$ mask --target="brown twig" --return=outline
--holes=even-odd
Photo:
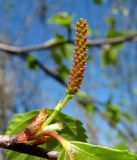
[[[2,43],[0,43],[0,50],[7,51],[7,52],[19,54],[19,55],[26,52],[34,51],[38,51],[52,48],[56,46],[62,45],[66,43],[74,44],[74,41],[69,40],[69,41],[56,42],[52,42],[48,41],[47,43],[38,44],[26,47],[17,47],[10,45]],[[126,36],[117,37],[113,38],[99,39],[93,40],[89,40],[87,44],[88,46],[92,46],[96,47],[108,44],[112,44],[123,43],[129,41],[137,41],[137,34],[135,34],[137,33]]]
[[[132,41],[137,41],[137,33],[133,34],[126,36],[115,37],[113,38],[100,39],[88,41],[88,45],[91,46],[100,46],[108,44],[115,44],[127,42]]]
[[[35,146],[37,145],[32,145],[24,143],[18,143],[17,140],[16,136],[0,135],[0,148],[8,149],[11,150],[16,151],[18,152],[27,154],[39,157],[48,159],[49,160],[57,160],[58,156],[58,152],[54,151],[50,151],[41,147]]]

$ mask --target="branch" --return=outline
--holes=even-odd
[[[18,47],[2,43],[0,43],[0,50],[1,50],[13,53],[14,55],[15,53],[19,55],[23,53],[33,51],[37,51],[47,49],[51,49],[49,48],[55,47],[61,45],[65,43],[68,43],[63,41],[64,42],[50,42],[50,41],[42,44],[38,44],[26,47]]]
[[[50,151],[45,149],[41,147],[39,147],[35,145],[31,145],[23,143],[17,143],[17,141],[16,136],[0,135],[0,148],[8,149],[22,153],[23,153],[39,157],[48,159],[49,160],[57,160],[58,156],[58,152],[54,151]]]
[[[59,76],[57,76],[59,75],[49,69],[43,65],[40,61],[36,60],[36,63],[39,68],[45,73],[54,79],[62,85],[65,86],[67,85],[63,79]]]
[[[56,42],[53,42],[49,41],[45,43],[45,42],[41,44],[34,45],[26,47],[17,47],[10,45],[2,43],[0,43],[0,50],[6,51],[15,54],[15,53],[19,55],[26,52],[34,51],[38,51],[52,48],[58,46],[62,45],[66,43],[74,44],[74,41],[70,41],[72,40],[68,41]],[[109,44],[113,44],[122,43],[130,41],[137,41],[137,35],[136,33],[131,35],[125,36],[124,36],[112,38],[101,39],[91,40],[88,41],[88,46],[98,47],[104,45]]]
[[[137,41],[137,33],[133,34],[127,36],[123,36],[111,38],[102,39],[92,40],[88,42],[88,45],[91,46],[96,46],[96,47],[108,44],[115,44],[127,42],[132,41]]]

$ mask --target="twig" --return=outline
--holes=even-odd
[[[93,40],[89,41],[88,44],[90,46],[100,46],[108,44],[115,44],[127,42],[132,41],[137,41],[137,33],[133,34],[127,36],[123,36],[112,38],[101,39]]]
[[[37,145],[31,145],[23,143],[17,143],[17,141],[16,136],[0,135],[0,148],[8,149],[22,153],[23,153],[39,157],[48,159],[49,160],[57,160],[58,156],[58,152],[54,151],[50,151],[41,147],[35,146]]]
[[[70,41],[54,42],[49,41],[46,43],[38,44],[26,47],[17,47],[10,45],[2,43],[0,43],[0,50],[1,50],[13,53],[15,54],[15,53],[20,55],[21,54],[27,52],[34,51],[38,51],[52,48],[58,46],[62,45],[66,43],[74,44],[74,41],[68,40]],[[96,47],[108,44],[113,44],[122,43],[130,41],[137,41],[137,35],[136,33],[131,35],[118,37],[112,38],[103,39],[89,40],[88,42],[88,46],[92,46]]]

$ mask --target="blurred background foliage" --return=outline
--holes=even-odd
[[[26,112],[34,109],[38,109],[44,106],[53,107],[65,93],[65,88],[69,73],[73,61],[75,30],[75,22],[81,17],[87,19],[89,26],[88,40],[89,40],[87,68],[81,90],[73,100],[68,104],[64,110],[65,113],[76,117],[83,122],[88,134],[88,141],[91,143],[105,145],[121,149],[127,148],[132,151],[137,151],[137,129],[136,125],[137,121],[137,46],[137,10],[136,12],[137,0],[131,0],[69,0],[36,0],[20,1],[0,0],[0,77],[0,132],[4,133],[8,125],[9,121],[15,113]],[[29,48],[19,54],[7,50],[1,49],[1,44],[8,44],[19,47],[32,46],[33,49]],[[116,43],[108,43],[114,38],[125,37],[129,36],[133,37],[126,40]],[[96,43],[103,42],[99,45],[91,44],[92,40],[96,40]],[[34,49],[40,45],[44,49]],[[108,38],[108,41],[104,41]]]

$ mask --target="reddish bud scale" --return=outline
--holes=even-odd
[[[51,138],[50,136],[41,136],[39,137],[34,140],[27,142],[30,144],[36,145],[40,145],[48,142]]]
[[[86,59],[87,55],[86,57],[87,45],[87,34],[88,26],[86,20],[85,20],[81,18],[76,24],[76,38],[75,49],[74,62],[73,67],[70,74],[69,81],[67,89],[67,94],[72,95],[74,95],[79,89],[82,81],[85,68],[86,63]]]
[[[32,137],[33,139],[33,137],[38,131],[41,127],[43,123],[44,122],[47,115],[47,113],[46,109],[41,109],[37,116],[35,116],[31,124],[22,132],[17,136],[18,142],[22,143],[20,142],[25,142],[31,139]]]

